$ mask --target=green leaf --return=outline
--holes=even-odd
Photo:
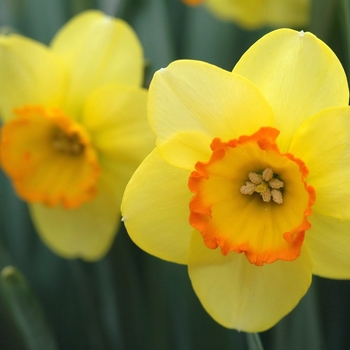
[[[169,63],[176,59],[171,24],[172,15],[169,10],[168,3],[164,1],[154,0],[130,0],[122,2],[115,16],[125,19],[135,30],[143,46],[146,63],[145,86],[148,86],[155,70],[166,67]]]
[[[312,1],[311,5],[310,18],[311,16],[309,30],[323,40],[327,40],[330,36],[331,30],[333,25],[334,17],[337,5],[336,3],[338,0],[334,1],[324,0],[318,0],[316,1]]]
[[[0,280],[1,284],[1,294],[5,308],[11,318],[11,322],[15,328],[14,332],[20,337],[24,349],[31,350],[53,350],[57,348],[51,332],[46,322],[42,308],[24,277],[14,266],[8,266],[1,270]]]

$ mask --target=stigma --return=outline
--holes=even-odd
[[[283,197],[282,190],[285,184],[278,177],[278,175],[274,173],[272,169],[267,168],[261,173],[251,172],[247,175],[250,181],[246,181],[245,185],[241,186],[240,192],[245,195],[251,195],[254,193],[259,193],[262,198],[263,202],[268,202],[272,201],[278,204],[283,204]]]

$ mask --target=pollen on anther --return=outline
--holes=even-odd
[[[267,168],[263,171],[262,176],[263,180],[267,181],[271,180],[273,176],[273,171],[269,168]]]
[[[265,191],[260,193],[261,196],[264,202],[270,202],[272,194],[270,188],[267,187]]]
[[[278,204],[282,204],[283,202],[283,197],[281,191],[280,191],[276,189],[272,189],[271,191],[271,195],[274,202]]]
[[[284,187],[284,183],[280,180],[276,178],[274,178],[269,181],[269,186],[274,189],[279,189],[283,187]]]
[[[240,192],[243,194],[248,194],[250,195],[254,193],[256,188],[256,185],[255,184],[250,182],[246,182],[246,185],[244,185],[240,188]]]
[[[263,178],[262,175],[252,172],[251,171],[248,175],[248,176],[250,180],[253,184],[257,184],[257,185],[263,182]]]
[[[283,204],[283,196],[281,190],[284,186],[284,184],[270,168],[266,168],[262,173],[251,172],[247,175],[250,181],[246,181],[245,185],[241,186],[240,192],[245,195],[252,195],[257,192],[261,197],[264,202],[268,202],[272,201],[278,204]]]

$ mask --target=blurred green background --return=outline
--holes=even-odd
[[[77,260],[65,260],[56,256],[41,243],[31,223],[25,203],[16,197],[6,176],[0,170],[0,268],[10,265],[17,267],[3,270],[0,279],[0,349],[30,349],[97,350],[101,349],[136,350],[178,350],[257,349],[242,332],[226,329],[215,323],[203,309],[192,289],[186,267],[165,262],[146,254],[133,244],[122,227],[108,255],[98,263],[87,263]],[[178,58],[200,59],[230,70],[245,50],[272,27],[248,32],[231,23],[219,21],[203,8],[188,8],[179,0],[0,0],[0,24],[3,31],[15,31],[47,44],[59,28],[72,16],[87,9],[96,8],[108,14],[125,19],[136,31],[142,43],[147,61],[145,83],[147,87],[155,71]],[[303,350],[335,350],[350,349],[350,282],[328,280],[314,277],[312,287],[294,311],[269,331],[260,334],[264,349]],[[310,23],[307,28],[297,28],[311,31],[328,44],[337,54],[348,75],[350,71],[350,0],[313,0]]]

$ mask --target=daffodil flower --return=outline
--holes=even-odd
[[[286,29],[271,32],[262,38],[247,51],[231,72],[200,61],[180,60],[157,72],[152,80],[149,92],[149,122],[157,136],[157,146],[136,171],[126,188],[122,204],[123,219],[132,240],[146,252],[168,261],[187,265],[193,287],[203,306],[214,319],[223,326],[249,332],[263,331],[271,327],[294,308],[309,288],[313,274],[329,278],[350,279],[350,188],[347,184],[350,174],[350,112],[347,80],[343,68],[334,53],[321,41],[312,34]]]
[[[307,24],[309,20],[310,4],[310,0],[183,0],[184,3],[191,6],[196,6],[202,4],[214,15],[221,20],[232,21],[246,29],[256,29],[265,26],[303,26]]]
[[[88,260],[96,260],[105,255],[112,243],[120,221],[120,203],[124,188],[133,171],[154,146],[153,135],[147,123],[146,112],[147,92],[141,86],[143,75],[143,55],[141,46],[134,32],[124,21],[111,18],[97,11],[88,11],[72,19],[59,31],[49,47],[16,34],[0,37],[0,112],[4,122],[1,132],[1,166],[10,178],[18,195],[29,204],[31,216],[42,239],[56,253],[67,258],[79,257]]]

